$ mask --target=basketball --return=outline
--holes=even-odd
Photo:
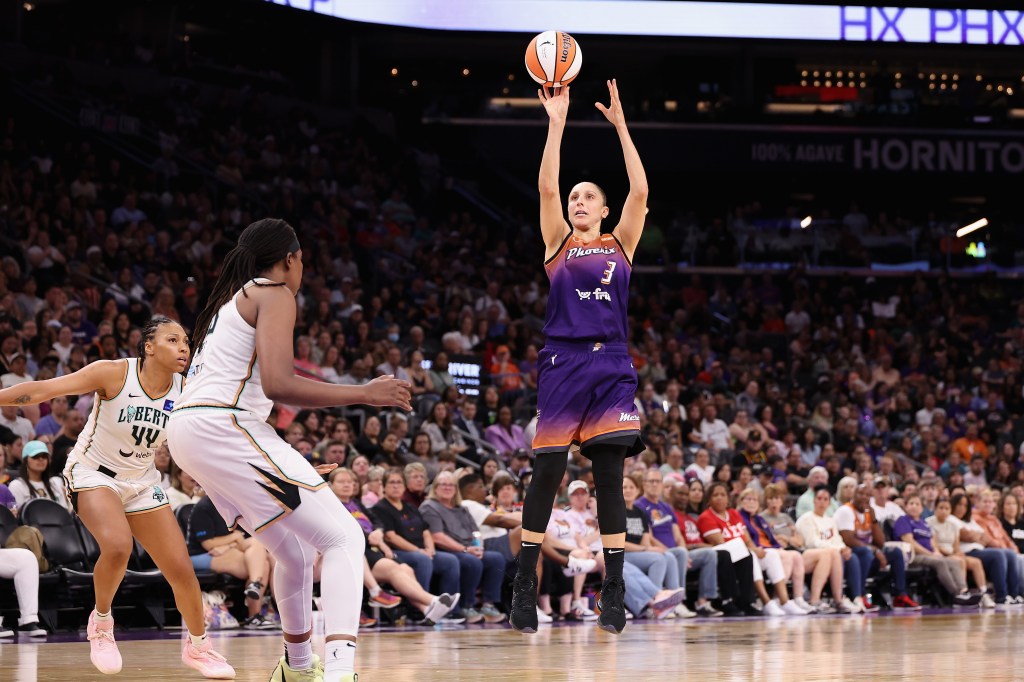
[[[539,84],[550,87],[563,87],[569,84],[578,76],[582,63],[582,52],[578,42],[567,33],[551,30],[539,34],[532,39],[526,51],[525,62],[530,76]]]

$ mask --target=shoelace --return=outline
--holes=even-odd
[[[226,663],[226,658],[215,651],[212,648],[206,651],[204,651],[198,647],[196,647],[190,643],[189,644],[196,652],[212,659],[218,662]]]
[[[624,590],[624,583],[617,579],[613,579],[606,582],[602,592],[601,600],[602,604],[607,604],[606,599],[614,604],[617,604],[622,601]]]
[[[94,634],[87,635],[90,642],[95,641],[99,642],[101,647],[112,646],[116,643],[114,637],[112,630],[100,629],[96,629]]]

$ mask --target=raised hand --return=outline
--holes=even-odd
[[[554,88],[549,91],[548,86],[543,86],[538,92],[538,96],[549,116],[554,121],[563,123],[566,121],[569,102],[569,95],[570,87]]]
[[[366,404],[381,407],[398,407],[407,411],[411,411],[411,384],[406,381],[397,379],[392,375],[383,375],[373,380],[366,385]]]
[[[595,107],[606,117],[606,119],[616,127],[625,125],[625,120],[623,111],[618,92],[616,80],[612,79],[607,82],[610,95],[610,104],[607,108],[600,102],[595,103]]]

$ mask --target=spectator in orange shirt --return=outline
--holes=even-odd
[[[952,449],[960,455],[963,461],[970,462],[975,454],[980,454],[986,461],[989,455],[989,451],[985,442],[978,437],[978,427],[976,422],[968,422],[965,435],[953,441],[952,445]]]
[[[505,345],[499,345],[496,350],[490,369],[492,381],[497,385],[502,395],[507,396],[511,393],[522,391],[523,387],[523,381],[517,365],[511,361],[509,347]]]
[[[1020,604],[1024,603],[1024,588],[1021,584],[1020,577],[1024,568],[1024,557],[1000,520],[995,514],[995,507],[999,499],[998,494],[994,491],[982,491],[978,497],[978,505],[971,516],[971,520],[981,526],[989,540],[985,545],[985,549],[996,549],[1006,552],[1008,581],[1012,589],[1013,582],[1009,577],[1014,572],[1011,568],[1011,564],[1017,564],[1017,579],[1018,595],[1011,593],[1011,597],[1017,596],[1016,603]]]
[[[998,494],[992,490],[984,490],[979,495],[979,502],[973,511],[972,518],[985,532],[991,539],[991,543],[986,546],[991,548],[1007,550],[1007,562],[1016,562],[1018,566],[1018,575],[1022,575],[1021,571],[1024,571],[1024,564],[1021,560],[1022,556],[1016,544],[1007,532],[998,516],[994,513],[998,502]]]

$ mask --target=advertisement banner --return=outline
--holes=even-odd
[[[989,10],[948,8],[701,2],[654,0],[267,0],[275,4],[354,21],[424,29],[535,33],[554,28],[581,35],[638,35],[712,38],[953,44],[1021,46],[1024,42],[1024,12],[1018,9]]]
[[[1024,172],[1024,134],[1005,131],[920,130],[891,128],[861,128],[638,123],[631,126],[631,133],[649,169],[710,172],[753,171],[787,171],[802,172],[1009,175]],[[450,120],[445,123],[475,128],[474,142],[491,160],[513,166],[532,167],[542,146],[545,127],[528,122]],[[608,153],[608,126],[570,122],[563,143],[563,153],[580,166],[600,170],[617,170],[622,160]]]

